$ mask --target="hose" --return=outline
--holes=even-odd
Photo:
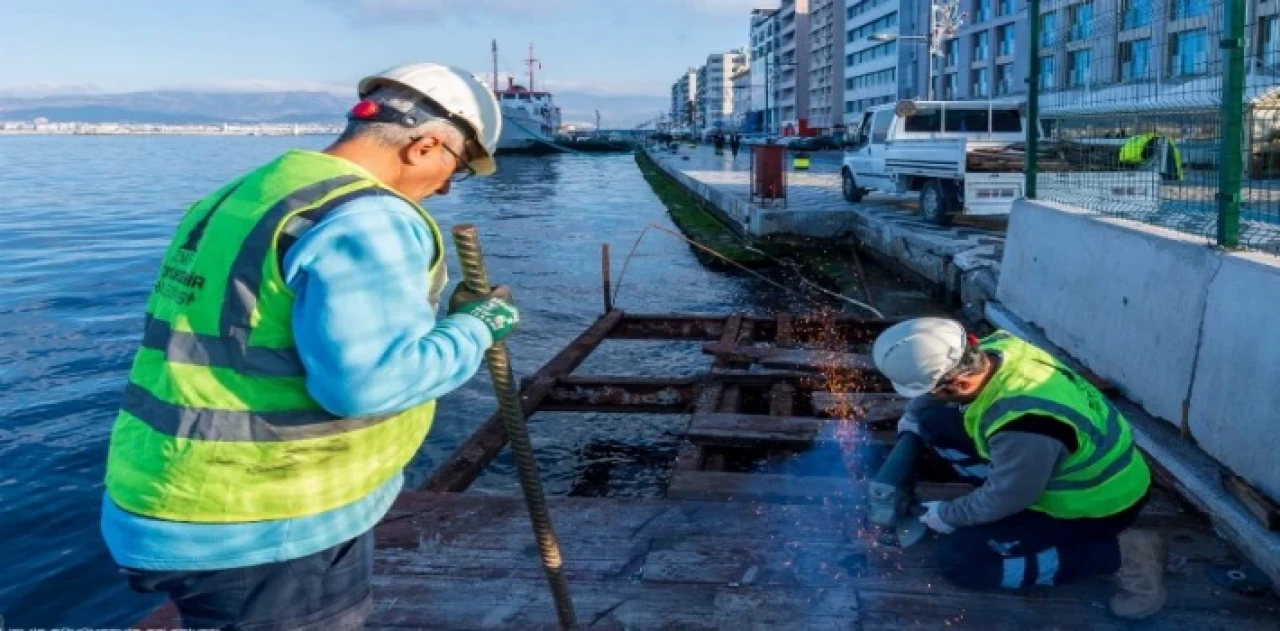
[[[497,342],[485,352],[495,394],[516,465],[518,478],[531,520],[543,566],[550,588],[562,629],[573,630],[579,628],[564,572],[559,544],[551,521],[517,390],[515,386],[505,342]],[[453,227],[452,231],[463,275],[463,281],[471,291],[483,295],[490,293],[490,285],[476,229],[470,223]]]

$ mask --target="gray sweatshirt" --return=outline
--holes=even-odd
[[[1058,463],[1070,455],[1066,445],[1058,439],[1046,435],[1010,429],[998,432],[989,439],[990,472],[982,486],[970,493],[940,506],[940,516],[945,523],[953,527],[973,526],[997,521],[1027,508],[1043,493]]]

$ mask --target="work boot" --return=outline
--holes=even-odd
[[[1127,619],[1142,619],[1153,615],[1163,607],[1167,598],[1163,575],[1167,560],[1167,552],[1164,541],[1157,532],[1129,529],[1119,534],[1119,545],[1121,557],[1121,566],[1116,575],[1119,591],[1110,601],[1110,610],[1115,616]]]

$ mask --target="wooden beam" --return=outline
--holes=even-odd
[[[744,414],[718,413],[694,415],[686,438],[698,444],[734,447],[771,447],[799,449],[825,443],[844,444],[850,443],[892,445],[896,439],[894,431],[874,430],[857,422],[809,417],[752,415]]]
[[[1222,476],[1224,485],[1231,494],[1238,501],[1265,527],[1271,531],[1280,530],[1280,508],[1273,502],[1259,493],[1238,476],[1224,471]]]
[[[448,459],[438,467],[424,485],[421,490],[440,492],[460,492],[466,490],[479,474],[498,454],[506,443],[507,439],[500,413],[495,413],[464,443],[458,447]],[[552,391],[557,379],[569,374],[591,354],[624,317],[623,312],[615,310],[603,316],[534,374],[531,384],[521,392],[521,405],[526,416],[533,413],[546,395]]]
[[[772,474],[678,471],[673,474],[666,495],[668,499],[726,502],[749,502],[791,504],[856,505],[866,503],[866,483],[842,477],[793,476]],[[972,491],[974,487],[966,484],[936,483],[921,483],[916,486],[916,501],[950,500]]]
[[[741,316],[743,322],[757,327],[756,340],[761,342],[776,343],[779,338],[779,331],[783,331],[783,340],[788,332],[785,328],[779,330],[780,317],[790,319],[792,343],[814,341],[831,337],[833,328],[836,336],[851,343],[869,343],[882,331],[898,321],[869,319],[848,315],[828,317],[782,313],[774,316]],[[704,314],[629,314],[610,335],[610,339],[651,339],[715,341],[721,337],[727,316]]]
[[[704,452],[700,446],[687,440],[682,440],[678,449],[677,458],[672,471],[684,471],[688,472],[700,470],[704,465]],[[694,408],[696,413],[713,413],[719,409],[726,386],[721,382],[708,382],[699,389]],[[735,314],[724,321],[721,327],[720,340],[721,344],[732,344],[737,340],[744,316]],[[728,361],[721,361],[722,358],[717,358],[713,363],[713,369],[725,369],[728,365]]]
[[[896,394],[873,393],[815,392],[811,394],[812,405],[815,415],[837,418],[852,418],[867,422],[896,422],[905,412],[909,400]]]
[[[555,385],[538,406],[538,411],[628,413],[684,413],[689,411],[695,399],[695,391],[699,380],[691,377],[677,378],[661,378],[598,376],[567,376],[557,380]]]

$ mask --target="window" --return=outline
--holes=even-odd
[[[1170,76],[1178,77],[1202,74],[1207,71],[1207,29],[1199,29],[1174,34],[1170,41],[1169,60]]]
[[[895,115],[892,110],[883,110],[876,113],[872,128],[871,138],[873,143],[884,143],[887,139],[888,132]]]
[[[1170,5],[1170,19],[1176,20],[1205,15],[1208,14],[1209,6],[1209,0],[1171,0]]]
[[[1052,55],[1040,57],[1040,65],[1039,88],[1049,90],[1057,87],[1056,74],[1056,57]]]
[[[1014,56],[1016,48],[1016,33],[1014,24],[1008,24],[998,28],[999,56]]]
[[[1153,4],[1154,0],[1124,0],[1122,6],[1122,29],[1131,29],[1140,27],[1151,23],[1153,15]]]
[[[1125,42],[1121,42],[1119,49],[1119,58],[1120,64],[1119,75],[1120,81],[1131,81],[1145,79],[1149,77],[1150,38]]]
[[[904,128],[906,132],[923,132],[925,133],[941,131],[942,125],[942,114],[940,110],[936,109],[920,109],[913,115],[905,119]]]
[[[997,11],[997,15],[1002,16],[1007,16],[1015,13],[1013,0],[998,0]]]
[[[943,85],[942,98],[947,100],[956,98],[958,94],[958,73],[950,73],[944,76]]]
[[[974,23],[979,23],[989,20],[991,16],[991,0],[974,0],[974,9],[973,13],[974,17]]]
[[[971,97],[986,97],[990,96],[988,81],[988,71],[985,67],[971,71]]]
[[[947,41],[944,46],[945,52],[945,66],[956,66],[958,62],[958,57],[959,39],[954,38]]]
[[[1273,67],[1280,66],[1280,16],[1274,15],[1259,19],[1258,49],[1258,59],[1264,66]]]
[[[985,61],[988,57],[989,32],[983,31],[974,34],[972,61]]]
[[[944,130],[948,132],[987,132],[989,128],[988,112],[984,109],[956,109],[945,112]]]
[[[1014,109],[991,110],[991,131],[997,133],[1016,133],[1022,131],[1022,117],[1020,112]]]
[[[1055,12],[1041,14],[1040,21],[1040,47],[1047,47],[1051,46],[1056,42],[1057,16]]]
[[[1091,55],[1091,49],[1084,49],[1068,53],[1069,79],[1069,87],[1079,87],[1087,85],[1090,79]]]
[[[863,40],[880,33],[893,32],[898,25],[898,14],[896,11],[887,14],[873,21],[856,28],[849,30],[846,35],[846,42],[851,43],[856,41]]]
[[[1068,41],[1077,41],[1089,38],[1092,34],[1093,16],[1093,10],[1092,1],[1068,7],[1068,19],[1070,31]]]
[[[1007,95],[1013,93],[1013,68],[1012,64],[1004,64],[996,66],[996,95]]]

